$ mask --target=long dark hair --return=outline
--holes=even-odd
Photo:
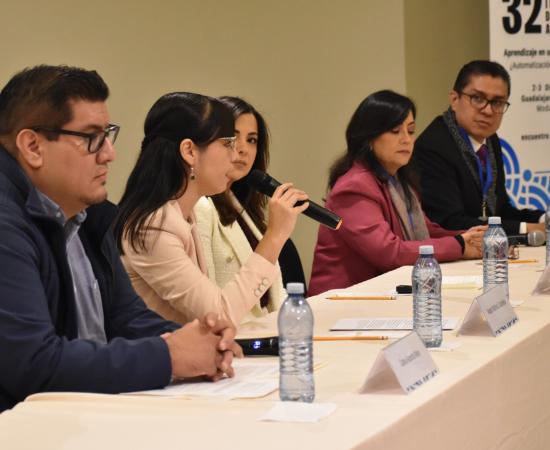
[[[144,126],[145,134],[138,159],[128,179],[125,191],[119,205],[119,213],[114,226],[114,231],[119,251],[123,253],[122,244],[123,239],[128,238],[130,244],[135,251],[146,250],[144,232],[149,228],[154,212],[170,200],[178,198],[184,193],[187,187],[190,168],[181,156],[179,148],[181,141],[187,138],[192,140],[199,148],[204,147],[221,137],[234,136],[234,119],[227,107],[214,98],[192,93],[174,92],[163,96],[156,101],[147,115]]]
[[[362,101],[354,113],[346,129],[346,136],[347,148],[345,154],[338,158],[330,168],[328,185],[331,189],[338,179],[350,169],[356,160],[373,171],[379,179],[385,181],[388,177],[386,172],[375,157],[371,144],[374,139],[404,122],[410,111],[416,117],[416,108],[413,101],[407,97],[389,90],[383,90],[371,94]],[[408,201],[411,195],[410,188],[416,189],[417,184],[408,164],[398,169],[397,174],[403,186]]]
[[[251,170],[256,169],[265,172],[269,162],[269,133],[267,125],[261,114],[249,103],[241,98],[237,97],[223,96],[218,99],[227,106],[231,111],[235,120],[240,116],[244,114],[252,114],[255,118],[257,123],[258,131],[257,153],[253,164]],[[231,190],[244,208],[260,231],[265,232],[266,227],[265,212],[265,208],[267,204],[267,198],[262,194],[258,192],[250,186],[246,176],[241,179],[234,182],[231,186]],[[232,224],[237,218],[241,212],[236,210],[225,192],[211,197],[219,215],[221,223],[226,226]]]

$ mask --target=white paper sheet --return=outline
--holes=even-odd
[[[511,299],[510,302],[511,306],[514,308],[518,307],[524,303],[525,301],[526,300],[516,299]]]
[[[412,330],[413,323],[412,318],[390,317],[375,317],[373,318],[360,318],[340,319],[331,327],[330,331],[349,331],[356,330],[360,331],[369,330]],[[458,325],[458,317],[443,317],[442,324],[444,330],[452,330]]]
[[[432,347],[428,348],[429,353],[430,352],[448,352],[453,351],[460,347],[463,343],[459,341],[443,341],[439,347]]]
[[[350,292],[346,291],[338,292],[333,292],[326,295],[326,298],[338,298],[355,299],[359,300],[364,297],[368,298],[365,300],[377,300],[372,297],[381,297],[380,300],[394,300],[397,298],[397,294],[395,290],[384,292]],[[392,297],[391,299],[389,298],[386,299],[385,297]]]
[[[469,276],[442,276],[442,289],[477,289],[483,287],[483,279],[481,275],[473,275]]]
[[[338,331],[332,331],[322,334],[316,334],[316,337],[350,337],[373,336],[383,336],[389,339],[399,339],[405,336],[409,333],[409,330],[382,330],[364,330],[360,331],[352,330],[348,331],[344,330]]]
[[[188,382],[182,381],[168,386],[162,389],[132,392],[128,395],[142,395],[172,397],[187,397],[198,396],[217,397],[229,399],[236,398],[254,398],[266,396],[278,388],[278,376],[279,372],[278,359],[270,361],[256,361],[248,359],[234,361],[235,374],[235,378],[226,378],[214,383],[208,381]]]
[[[336,409],[336,404],[332,403],[314,403],[292,402],[276,402],[270,410],[260,417],[258,420],[263,421],[296,422],[317,422],[333,413]]]

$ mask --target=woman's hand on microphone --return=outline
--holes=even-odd
[[[305,211],[309,205],[307,201],[308,197],[306,193],[293,187],[292,183],[285,183],[276,188],[268,204],[268,222],[266,231],[255,251],[272,263],[276,262],[283,246],[294,230],[298,215]],[[296,206],[297,201],[306,201],[302,205]]]
[[[307,202],[299,206],[294,205],[299,201],[305,201],[309,199],[306,193],[293,187],[292,183],[284,183],[277,188],[270,199],[268,205],[268,223],[266,232],[276,233],[285,241],[289,238],[293,231],[299,214],[309,207]]]

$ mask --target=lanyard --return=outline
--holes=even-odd
[[[483,170],[482,164],[473,147],[470,139],[465,130],[461,128],[459,128],[461,135],[468,145],[470,149],[474,155],[478,170],[479,178],[482,190],[482,215],[481,219],[486,221],[486,209],[487,201],[486,203],[487,194],[493,182],[493,176],[491,163],[490,158],[488,152],[486,159],[485,170]]]

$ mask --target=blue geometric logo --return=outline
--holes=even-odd
[[[532,208],[545,210],[550,203],[550,170],[533,171],[528,169],[521,171],[519,161],[515,152],[510,144],[505,139],[500,139],[502,150],[504,168],[506,181],[505,185],[512,204],[517,208]]]

